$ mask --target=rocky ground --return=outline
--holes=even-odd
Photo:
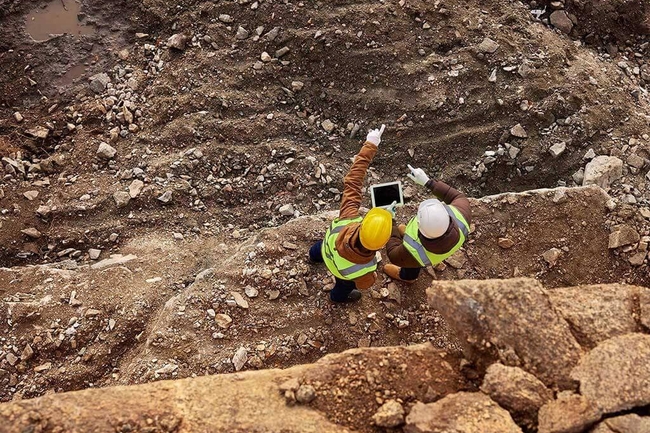
[[[446,431],[465,433],[497,432],[584,433],[645,433],[650,424],[647,409],[650,399],[647,383],[650,378],[650,288],[616,284],[547,289],[534,279],[503,280],[461,280],[434,282],[427,291],[429,303],[439,309],[464,347],[462,355],[436,348],[430,343],[405,347],[361,348],[327,356],[314,364],[301,365],[284,370],[267,370],[84,391],[54,395],[0,405],[0,415],[9,422],[0,426],[1,432],[90,430],[97,431],[177,432],[202,431],[364,432],[401,431],[409,433],[432,433]],[[97,407],[105,408],[97,417]]]
[[[0,317],[0,400],[6,401],[63,391],[264,368],[286,368],[354,347],[391,346],[429,342],[455,357],[468,349],[436,305],[427,303],[425,292],[433,280],[534,277],[550,288],[606,283],[649,284],[650,196],[649,13],[642,1],[591,2],[421,1],[348,2],[196,1],[81,2],[82,34],[55,35],[38,43],[25,31],[28,18],[48,11],[46,3],[0,0],[0,173]],[[388,128],[365,185],[397,179],[404,181],[407,203],[397,217],[406,222],[425,193],[404,177],[407,162],[475,197],[473,235],[463,251],[427,274],[412,288],[381,278],[359,305],[342,307],[327,303],[330,280],[324,268],[307,264],[304,251],[322,235],[340,200],[342,179],[367,130],[383,122]],[[592,349],[591,336],[574,336]]]

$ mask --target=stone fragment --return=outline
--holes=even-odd
[[[15,366],[18,361],[18,357],[13,354],[14,353],[8,352],[6,356],[5,355],[5,359],[9,364],[11,366]]]
[[[539,410],[538,421],[538,433],[580,433],[598,421],[602,417],[602,412],[593,402],[581,395],[573,393],[569,391],[565,391],[558,394],[557,399],[550,402],[545,405]]]
[[[390,428],[398,427],[404,423],[404,417],[405,411],[401,404],[397,401],[391,399],[384,403],[372,417],[374,423],[379,427]]]
[[[92,260],[97,260],[99,257],[101,253],[101,250],[97,249],[90,249],[88,250],[89,258]]]
[[[175,49],[181,51],[185,50],[188,39],[187,35],[181,34],[174,34],[167,40],[167,44],[170,48]]]
[[[33,239],[38,239],[42,237],[42,233],[38,230],[35,228],[28,228],[20,231],[22,233]]]
[[[444,432],[463,433],[521,433],[521,429],[516,425],[508,412],[500,407],[486,395],[482,393],[459,392],[447,396],[433,403],[426,404],[418,402],[414,405],[406,419],[406,424],[402,430],[406,433],[440,433]]]
[[[566,147],[566,143],[564,142],[559,142],[550,147],[549,152],[553,158],[556,158],[560,156],[565,151]]]
[[[171,190],[167,190],[161,195],[157,198],[157,200],[164,204],[167,204],[171,202],[172,200],[172,192]]]
[[[316,393],[314,387],[310,385],[302,384],[295,393],[296,400],[300,403],[305,404],[309,403],[315,399]]]
[[[508,238],[499,238],[498,241],[498,246],[504,249],[509,249],[513,247],[514,246],[514,242],[512,239]]]
[[[92,91],[98,94],[104,92],[107,86],[111,81],[110,77],[105,73],[99,73],[90,77],[90,82],[89,86]]]
[[[284,216],[293,216],[295,211],[293,205],[291,204],[284,204],[286,205],[282,205],[279,209],[280,214]]]
[[[103,142],[102,141],[99,145],[97,152],[96,151],[97,156],[103,159],[112,159],[116,155],[117,151],[116,149],[107,143]]]
[[[304,87],[304,83],[301,81],[292,81],[291,85],[292,89],[294,92],[298,92],[302,90]]]
[[[328,133],[334,132],[333,131],[335,127],[334,123],[332,122],[328,119],[325,120],[321,122],[321,127]]]
[[[140,180],[136,179],[137,180],[133,180],[129,186],[129,197],[134,198],[138,197],[144,186],[144,182]]]
[[[646,251],[642,251],[636,253],[629,257],[628,262],[633,266],[640,266],[643,264],[646,257],[647,253]]]
[[[230,293],[233,298],[238,306],[245,309],[248,309],[249,307],[248,301],[238,292],[232,291]]]
[[[582,354],[582,349],[575,339],[566,321],[557,313],[548,300],[548,294],[538,281],[531,279],[514,278],[497,282],[474,280],[460,280],[452,282],[434,281],[427,291],[428,302],[441,314],[455,335],[469,336],[461,341],[466,359],[486,367],[499,359],[504,365],[517,366],[539,378],[545,385],[551,387],[570,388],[575,384],[569,376],[572,368],[576,365]]]
[[[496,52],[499,47],[499,44],[490,38],[486,37],[479,45],[478,47],[478,51],[484,53],[491,54],[495,52]]]
[[[248,285],[245,289],[245,294],[250,298],[256,298],[259,294],[258,288],[257,290],[256,288],[249,286]]]
[[[267,63],[271,61],[272,59],[272,58],[266,51],[261,54],[260,59],[262,62]]]
[[[571,33],[574,25],[568,15],[566,11],[562,10],[557,10],[550,14],[550,23],[555,27],[562,31],[563,33],[567,34]]]
[[[33,357],[34,353],[34,352],[32,348],[28,343],[24,348],[21,354],[21,361],[25,362],[29,360]]]
[[[131,198],[129,194],[130,193],[128,193],[124,191],[116,191],[113,195],[114,200],[118,208],[119,208],[127,206]]]
[[[137,259],[137,256],[131,254],[124,256],[119,254],[111,255],[111,258],[103,260],[91,265],[91,269],[99,270],[104,269],[109,267],[118,266],[125,264],[133,260]]]
[[[510,134],[515,137],[518,138],[526,138],[528,137],[527,133],[521,124],[517,124],[510,129]]]
[[[41,126],[36,126],[25,131],[26,134],[34,138],[43,139],[47,138],[49,134],[49,129],[46,128]]]
[[[244,27],[240,26],[239,25],[236,35],[236,39],[240,40],[244,40],[248,38],[249,36],[249,32]]]
[[[276,58],[280,58],[284,56],[290,52],[290,48],[285,46],[277,50],[276,49],[275,56]]]
[[[228,14],[220,14],[218,18],[221,22],[228,24],[232,23],[234,20],[232,16]]]
[[[642,169],[645,164],[645,159],[635,154],[633,154],[629,156],[627,160],[627,164],[637,169]]]
[[[611,234],[610,232],[609,239],[608,248],[613,249],[628,245],[637,243],[640,239],[640,234],[632,227],[624,224],[620,224],[622,225],[615,226]]]
[[[51,361],[46,363],[42,364],[34,368],[34,371],[37,372],[37,373],[46,371],[51,369],[52,365]]]
[[[599,186],[604,189],[608,188],[612,182],[621,178],[622,174],[623,162],[619,158],[611,156],[600,155],[600,156],[595,157],[586,165],[584,175],[583,186],[594,184]]]
[[[237,350],[232,359],[232,362],[234,366],[236,371],[240,371],[246,363],[248,360],[248,352],[246,348],[242,346]]]
[[[557,261],[561,255],[562,251],[560,249],[556,248],[551,248],[542,254],[543,259],[544,259],[551,268],[556,265]]]
[[[232,319],[229,315],[225,314],[216,314],[215,319],[215,321],[220,328],[224,329],[228,329],[231,325],[233,320]]]
[[[13,117],[14,115],[14,118],[17,123],[21,123],[24,119],[24,118],[20,112],[14,112]]]
[[[593,402],[607,414],[644,406],[650,405],[650,339],[650,335],[632,333],[612,338],[602,342],[583,357],[571,373],[571,377],[580,382],[580,393]]]
[[[46,218],[51,214],[52,208],[48,206],[44,205],[42,205],[37,208],[36,213],[41,217]]]
[[[29,200],[29,201],[33,201],[34,200],[38,197],[39,193],[37,190],[31,190],[23,193],[23,196]]]

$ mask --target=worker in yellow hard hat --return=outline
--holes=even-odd
[[[379,129],[374,129],[368,133],[366,141],[344,179],[344,190],[339,215],[331,224],[322,240],[313,245],[309,252],[310,261],[317,263],[325,263],[329,271],[334,275],[336,283],[330,294],[330,299],[334,302],[354,302],[361,298],[360,290],[369,288],[375,283],[377,264],[374,254],[386,245],[391,235],[392,227],[392,213],[385,209],[373,208],[362,218],[359,213],[362,198],[361,189],[368,168],[378,149],[385,124]]]

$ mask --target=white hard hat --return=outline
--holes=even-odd
[[[429,199],[422,202],[419,207],[417,215],[418,220],[419,230],[426,238],[433,239],[440,237],[446,232],[450,224],[450,218],[443,204],[438,199]]]

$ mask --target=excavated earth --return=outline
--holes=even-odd
[[[585,425],[599,433],[620,432],[616,415],[646,416],[639,397],[634,406],[613,409],[589,392],[567,397],[556,392],[578,390],[570,369],[601,341],[649,331],[642,291],[610,306],[618,291],[593,287],[649,286],[650,200],[650,11],[643,1],[512,2],[503,0],[389,1],[378,2],[198,1],[0,1],[0,402],[15,402],[0,408],[0,431],[92,429],[97,421],[91,410],[61,423],[36,407],[63,408],[101,400],[114,411],[97,430],[199,431],[204,412],[224,402],[212,398],[241,394],[224,405],[223,414],[242,411],[235,424],[214,420],[213,430],[244,431],[283,431],[271,417],[288,409],[286,431],[334,431],[341,426],[356,431],[383,431],[370,418],[386,400],[397,399],[412,416],[427,412],[417,402],[431,404],[449,396],[441,413],[476,397],[479,388],[505,408],[524,431],[536,430],[538,405],[521,411],[495,398],[483,379],[493,362],[520,367],[544,383],[560,408],[579,398],[597,400],[602,407]],[[419,167],[473,197],[472,236],[460,252],[407,287],[382,276],[357,305],[338,306],[327,301],[332,282],[324,267],[308,264],[305,251],[320,238],[340,204],[342,180],[367,131],[383,123],[388,127],[364,185],[401,179],[407,201],[396,217],[406,223],[427,193],[406,178],[406,163]],[[519,335],[544,347],[571,347],[557,359],[542,358],[493,333],[516,321],[498,308],[472,309],[478,295],[455,304],[426,293],[445,281],[523,278],[539,281],[514,286],[544,292],[569,330],[538,341],[535,330]],[[283,379],[308,377],[316,392],[313,408],[295,407],[276,388]],[[594,316],[570,309],[575,287],[590,287],[578,304],[606,303],[599,312],[609,319],[626,316],[626,322],[585,328]],[[196,412],[168,407],[150,396],[168,392],[171,398],[212,402]],[[189,380],[69,394],[59,401],[54,393],[185,378]],[[381,362],[392,369],[384,389],[364,372]],[[522,302],[521,315],[543,321],[549,316]],[[418,375],[444,358],[449,374]],[[221,373],[290,368],[294,369],[197,378]],[[348,376],[335,369],[339,363],[352,371]],[[363,365],[346,364],[360,355]],[[405,431],[425,431],[407,423]],[[327,356],[353,348],[368,349]],[[258,400],[269,404],[259,413]]]

